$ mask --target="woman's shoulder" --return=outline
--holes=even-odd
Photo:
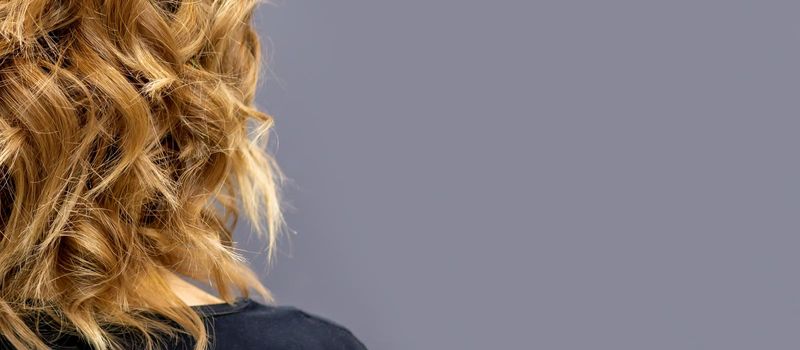
[[[277,349],[340,350],[362,350],[367,348],[349,329],[333,321],[291,305],[272,305],[264,304],[248,298],[242,298],[231,304],[215,304],[194,307],[209,321],[211,340],[214,349]]]

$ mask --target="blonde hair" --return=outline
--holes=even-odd
[[[265,147],[274,119],[252,105],[261,70],[260,41],[250,22],[257,0],[6,0],[0,2],[0,227],[0,335],[17,348],[47,349],[38,331],[37,315],[47,315],[49,324],[78,335],[96,349],[120,349],[126,345],[112,329],[131,329],[151,349],[158,347],[160,334],[190,334],[200,350],[209,344],[202,317],[178,298],[166,282],[165,270],[213,283],[221,298],[229,302],[254,290],[269,301],[269,293],[233,247],[232,232],[242,209],[255,229],[265,235],[268,255],[271,259],[277,236],[284,224],[280,203],[280,190],[284,177]]]

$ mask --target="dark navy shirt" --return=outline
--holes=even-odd
[[[218,304],[195,307],[209,320],[213,333],[211,337],[212,349],[225,350],[287,350],[291,349],[304,350],[363,350],[367,348],[346,328],[329,320],[305,312],[297,308],[285,306],[270,306],[245,298],[237,301],[234,305]]]
[[[197,306],[193,306],[205,319],[209,333],[210,343],[209,350],[365,350],[366,348],[349,330],[334,322],[290,306],[275,306],[265,305],[248,298],[239,298],[232,304],[225,303]],[[91,350],[90,346],[76,337],[59,332],[58,336],[50,337],[44,336],[55,350]],[[192,350],[195,343],[187,336],[164,341],[162,346],[166,350]],[[131,349],[143,349],[142,344],[137,344],[135,340],[129,340]],[[13,349],[9,344],[0,339],[0,349]]]

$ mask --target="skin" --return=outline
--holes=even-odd
[[[186,281],[174,273],[167,273],[167,279],[169,284],[172,289],[181,300],[190,306],[224,303],[223,300],[213,295],[208,293]]]

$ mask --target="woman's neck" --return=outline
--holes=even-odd
[[[193,285],[174,273],[170,272],[165,275],[166,276],[167,281],[174,293],[185,303],[190,306],[213,304],[222,303],[225,301]]]

